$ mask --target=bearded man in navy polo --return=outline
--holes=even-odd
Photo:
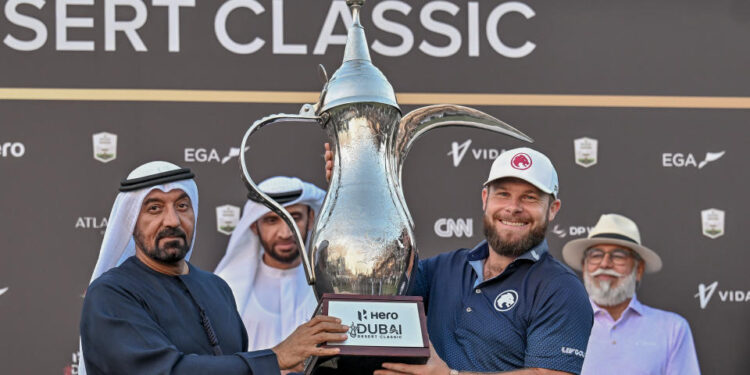
[[[420,261],[413,294],[423,296],[427,313],[427,326],[433,350],[430,360],[424,365],[387,363],[375,375],[414,374],[469,374],[472,370],[481,373],[508,371],[512,374],[580,374],[593,321],[593,313],[584,287],[573,272],[549,254],[545,234],[549,221],[553,220],[561,206],[557,174],[551,162],[545,155],[528,148],[519,148],[502,153],[494,162],[482,192],[485,240],[472,249],[460,249]]]

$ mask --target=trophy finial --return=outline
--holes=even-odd
[[[394,91],[387,79],[372,63],[364,29],[360,21],[360,11],[366,0],[345,0],[352,13],[352,23],[348,31],[342,66],[331,77],[326,87],[326,94],[321,104],[320,111],[324,111],[340,105],[362,102],[372,102],[385,104],[399,109]]]
[[[347,5],[350,7],[360,7],[364,5],[365,1],[366,0],[346,0]]]
[[[363,27],[360,21],[360,7],[364,4],[364,0],[347,0],[347,4],[351,9],[353,21],[348,33],[347,42],[343,61],[358,60],[365,60],[370,61],[369,49]]]

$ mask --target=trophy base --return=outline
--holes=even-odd
[[[313,357],[305,364],[305,375],[358,374],[371,374],[376,370],[382,368],[382,363],[389,362],[416,364],[425,364],[429,357],[429,344],[422,298],[410,296],[385,296],[338,294],[326,294],[322,296],[315,315],[331,315],[341,319],[342,323],[350,326],[347,340],[340,344],[326,344],[322,346],[339,348],[341,353],[332,357]]]
[[[389,362],[412,364],[423,364],[427,362],[428,357],[380,357],[358,356],[335,356],[333,357],[314,357],[305,369],[304,375],[372,375],[375,370],[382,369],[382,363]]]

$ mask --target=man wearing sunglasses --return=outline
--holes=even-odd
[[[693,338],[687,321],[677,314],[646,306],[639,302],[635,293],[644,273],[654,273],[661,269],[662,261],[654,251],[641,245],[640,233],[636,224],[626,217],[616,214],[604,214],[586,239],[579,239],[568,242],[562,250],[564,260],[571,267],[582,272],[585,287],[589,295],[594,313],[594,325],[592,329],[581,374],[600,374],[616,372],[626,374],[700,374]]]

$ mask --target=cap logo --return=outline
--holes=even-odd
[[[512,157],[510,162],[511,166],[515,169],[522,170],[526,170],[532,166],[532,159],[528,154],[524,153],[518,153]]]

